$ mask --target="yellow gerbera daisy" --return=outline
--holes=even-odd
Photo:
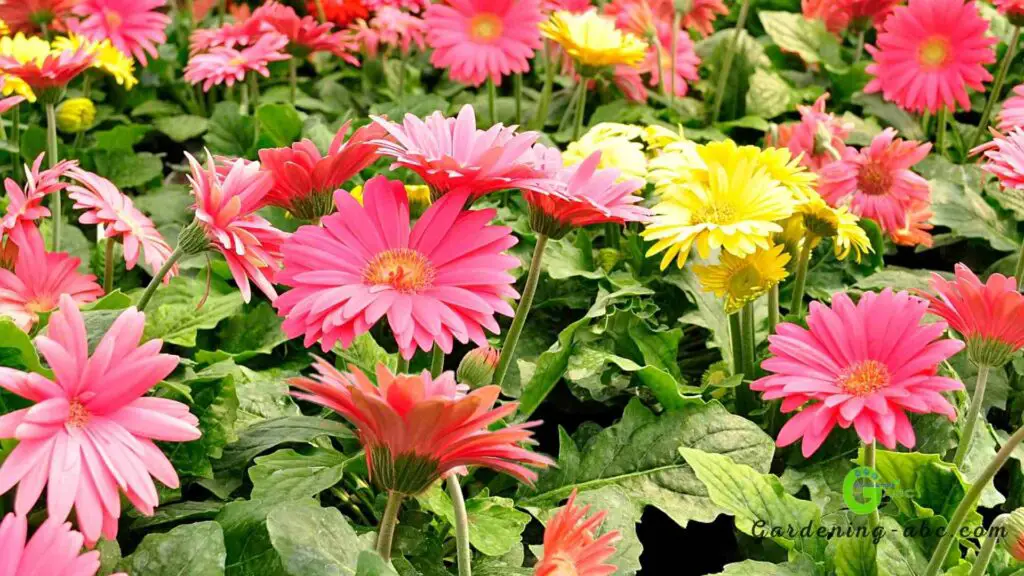
[[[694,271],[705,291],[711,292],[723,299],[726,313],[731,314],[737,311],[747,303],[758,298],[787,277],[786,266],[791,257],[781,244],[758,250],[744,257],[738,257],[723,251],[718,264],[693,266]]]
[[[654,217],[642,234],[645,239],[657,241],[648,251],[648,256],[664,252],[660,267],[665,270],[674,258],[680,268],[684,266],[691,248],[695,244],[701,257],[708,258],[713,248],[721,247],[733,255],[742,257],[752,253],[758,248],[769,249],[771,234],[783,231],[778,222],[790,216],[795,210],[790,191],[770,177],[759,162],[741,158],[728,158],[728,163],[709,161],[706,166],[707,182],[695,181],[665,188],[660,201],[653,209]]]
[[[19,77],[7,74],[0,74],[0,92],[5,97],[15,94],[23,97],[29,102],[36,102],[37,98],[31,87],[23,80]]]
[[[6,36],[0,37],[0,54],[12,57],[20,64],[32,62],[41,67],[51,52],[51,44],[40,37],[26,36],[20,32],[14,36]]]
[[[126,90],[130,90],[139,82],[134,74],[135,65],[133,59],[114,47],[107,38],[99,42],[93,42],[81,36],[72,34],[56,38],[52,44],[54,51],[74,51],[84,46],[94,57],[93,67],[104,71],[112,76],[118,84],[124,86]]]
[[[663,149],[673,143],[685,140],[683,127],[679,125],[676,132],[660,125],[649,125],[644,128],[644,132],[642,136],[649,150],[655,151]]]
[[[871,243],[864,229],[859,226],[859,217],[849,212],[848,207],[831,208],[820,196],[816,194],[797,206],[797,214],[801,216],[805,241],[810,241],[812,249],[824,238],[832,238],[836,257],[841,260],[846,259],[852,252],[859,263],[862,255],[873,251]]]
[[[543,36],[559,44],[579,66],[594,68],[619,65],[636,66],[646,57],[647,43],[636,36],[618,29],[613,18],[598,14],[594,9],[581,14],[564,11],[554,12],[549,20],[539,25]]]
[[[813,195],[817,195],[815,188],[817,181],[817,175],[800,164],[799,158],[794,158],[787,148],[766,148],[759,153],[759,160],[771,177],[775,179],[790,190],[797,202],[802,202]]]
[[[647,159],[642,142],[636,140],[644,134],[642,127],[613,123],[599,123],[576,141],[569,144],[563,156],[563,160],[567,166],[578,164],[597,151],[601,151],[601,158],[597,168],[612,168],[620,171],[620,180],[634,178],[642,180],[647,177]]]

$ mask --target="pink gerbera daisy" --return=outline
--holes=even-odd
[[[215,47],[208,52],[192,56],[185,69],[184,78],[192,84],[203,83],[203,90],[208,91],[212,86],[223,84],[230,86],[243,80],[247,72],[255,72],[265,77],[269,77],[269,63],[276,61],[288,60],[291,56],[281,51],[288,45],[288,39],[280,34],[272,33],[265,33],[252,45],[241,50],[225,47]]]
[[[896,6],[900,4],[903,0],[840,0],[839,4],[854,29],[860,30],[879,25],[892,13]]]
[[[402,54],[408,54],[413,43],[422,51],[426,50],[427,23],[420,17],[390,6],[384,6],[377,11],[372,20],[372,26],[378,34],[377,38],[379,43],[399,49]]]
[[[834,294],[831,307],[812,301],[806,329],[793,323],[778,324],[776,334],[769,337],[771,357],[761,363],[761,367],[772,374],[753,382],[751,389],[764,392],[764,400],[782,399],[783,413],[802,409],[782,427],[777,439],[778,446],[786,446],[802,438],[802,454],[808,458],[818,449],[837,424],[845,429],[852,425],[863,442],[868,444],[878,441],[893,450],[898,443],[912,449],[917,441],[906,412],[923,414],[940,413],[955,421],[957,411],[941,393],[964,388],[959,381],[937,375],[938,365],[965,347],[961,341],[941,338],[947,327],[945,322],[921,324],[929,303],[906,293],[887,289],[880,293],[865,293],[855,306],[846,293]]]
[[[424,19],[428,29],[427,42],[434,51],[430,60],[434,66],[447,69],[452,80],[479,87],[487,79],[499,85],[503,76],[528,71],[535,50],[542,46],[539,24],[543,19],[538,0],[447,0],[447,2],[433,4],[426,10]]]
[[[494,314],[513,315],[508,299],[517,298],[513,278],[507,271],[520,265],[518,259],[503,252],[517,243],[509,228],[487,225],[496,213],[493,209],[474,211],[462,210],[469,194],[466,190],[450,193],[431,205],[410,230],[408,197],[403,184],[378,176],[364,186],[362,206],[346,192],[338,191],[334,197],[339,212],[324,218],[319,226],[302,226],[284,246],[284,268],[277,280],[293,288],[279,297],[274,305],[285,319],[283,329],[290,338],[304,334],[307,348],[317,341],[326,352],[337,342],[349,347],[355,337],[368,331],[385,314],[403,357],[411,359],[417,347],[428,352],[436,345],[450,353],[454,340],[487,345],[485,329],[497,334],[499,328]]]
[[[1024,189],[1024,129],[1019,127],[1013,129],[1009,134],[1003,135],[997,133],[994,139],[973,149],[972,154],[982,153],[985,159],[981,169],[996,176],[1003,187],[1016,190]]]
[[[608,576],[616,572],[618,568],[614,564],[604,563],[615,552],[614,543],[622,537],[618,531],[607,532],[598,537],[596,533],[608,514],[604,510],[587,518],[590,506],[579,507],[575,503],[577,493],[574,489],[567,502],[548,522],[543,535],[543,556],[534,569],[534,576],[561,576],[565,575],[586,576]]]
[[[999,119],[998,128],[1002,131],[1007,132],[1019,127],[1024,128],[1024,84],[1016,86],[1013,90],[1013,95],[1004,101],[998,117]]]
[[[56,308],[62,295],[68,295],[78,304],[90,303],[103,295],[103,289],[95,282],[96,276],[79,274],[77,270],[80,260],[65,253],[46,253],[42,237],[34,227],[24,232],[18,244],[18,251],[13,270],[0,269],[0,316],[10,317],[16,325],[26,332],[38,322],[40,314],[49,312]]]
[[[96,346],[91,358],[84,320],[73,299],[66,294],[61,297],[59,310],[51,314],[46,335],[35,338],[36,347],[54,372],[53,380],[37,374],[0,367],[0,387],[34,403],[31,407],[15,411],[0,417],[0,436],[20,441],[0,467],[0,495],[18,485],[13,507],[18,515],[28,514],[46,486],[48,519],[59,522],[67,518],[74,506],[77,523],[87,542],[96,542],[101,534],[113,540],[121,507],[119,491],[142,513],[150,516],[160,500],[150,474],[170,488],[178,488],[178,478],[172,465],[153,441],[182,442],[199,439],[198,421],[186,405],[169,399],[142,396],[176,368],[179,357],[160,353],[162,341],[154,338],[139,346],[145,324],[145,316],[133,307],[122,312]]]
[[[911,205],[921,202],[928,204],[930,199],[930,189],[927,181],[909,169],[925,158],[931,149],[931,144],[897,139],[895,130],[888,128],[875,137],[870,145],[857,152],[848,147],[842,159],[821,168],[819,193],[832,205],[837,206],[849,202],[851,211],[859,216],[876,220],[885,231],[891,233],[902,229],[905,224],[907,211]]]
[[[464,105],[456,118],[446,118],[439,110],[423,120],[410,114],[406,115],[401,125],[378,117],[371,117],[391,135],[392,139],[377,141],[380,154],[397,158],[392,167],[405,167],[417,173],[431,189],[432,195],[435,199],[452,190],[464,187],[471,191],[471,201],[497,190],[517,188],[519,182],[536,177],[538,173],[521,160],[540,135],[535,132],[516,133],[515,128],[496,124],[486,131],[476,129],[475,111],[471,105]]]
[[[25,516],[8,513],[0,523],[0,576],[50,575],[55,576],[95,576],[101,565],[100,551],[96,550],[81,554],[84,540],[81,534],[71,529],[72,524],[48,519],[41,524],[30,539],[28,539],[28,522]]]
[[[72,15],[72,10],[79,0],[6,0],[0,3],[0,20],[6,23],[11,32],[33,34],[41,31],[41,25],[51,29],[63,30],[65,20]]]
[[[965,110],[971,110],[967,88],[984,91],[983,82],[993,79],[984,66],[995,61],[994,45],[998,39],[987,35],[989,23],[981,17],[975,2],[960,0],[910,0],[908,5],[899,7],[883,23],[877,39],[878,46],[866,46],[867,50],[876,60],[867,67],[867,72],[875,77],[863,88],[866,93],[881,92],[886,100],[892,101],[908,111],[937,113],[941,109],[954,110],[957,103]]]
[[[466,387],[457,385],[452,373],[446,372],[434,379],[425,371],[419,375],[392,374],[382,363],[376,367],[376,385],[355,367],[349,375],[341,373],[325,360],[317,359],[314,378],[294,378],[289,383],[302,391],[294,393],[296,397],[316,403],[335,411],[356,427],[367,458],[367,467],[372,481],[386,491],[412,496],[420,494],[451,471],[468,466],[482,466],[506,473],[523,482],[532,484],[538,475],[526,466],[547,467],[553,463],[548,457],[525,449],[520,445],[533,443],[530,428],[540,422],[516,424],[491,430],[490,426],[515,413],[519,405],[513,402],[494,407],[501,388],[490,384],[466,393]]]
[[[157,57],[157,46],[167,41],[165,30],[171,21],[170,17],[159,11],[166,6],[166,0],[81,0],[74,8],[74,13],[82,19],[72,26],[72,30],[96,42],[109,39],[113,46],[124,53],[133,55],[143,66],[147,66],[147,54],[151,57]]]
[[[659,23],[670,27],[671,19],[666,22],[661,19],[663,12],[656,15],[649,0],[611,0],[602,9],[605,14],[614,18],[616,22],[616,27],[644,39],[653,37]],[[588,5],[587,9],[593,8]]]
[[[853,124],[845,121],[826,111],[826,102],[830,95],[826,93],[818,97],[813,106],[797,106],[801,116],[800,123],[779,126],[777,140],[767,136],[766,141],[769,145],[788,148],[794,157],[800,157],[803,165],[816,172],[820,171],[824,166],[835,161],[831,151],[818,139],[826,138],[832,149],[842,157],[846,151],[845,140],[853,130]]]
[[[209,163],[205,169],[194,157],[186,152],[191,170],[189,179],[196,202],[195,217],[211,246],[223,255],[246,303],[251,299],[250,279],[271,301],[278,297],[272,283],[280,267],[281,257],[281,245],[288,236],[254,213],[265,204],[265,198],[273,186],[273,175],[261,170],[259,163],[240,160],[228,163],[219,171],[208,151]]]
[[[0,223],[0,236],[10,235],[17,243],[23,235],[26,225],[34,229],[34,222],[51,214],[49,210],[41,205],[46,195],[62,192],[68,185],[60,180],[66,172],[77,165],[77,161],[62,161],[52,168],[41,171],[44,153],[40,153],[36,158],[31,168],[25,164],[26,185],[23,189],[13,179],[7,178],[4,182],[8,200],[6,211]]]
[[[698,68],[701,62],[694,49],[694,45],[688,33],[684,31],[677,31],[676,48],[675,77],[674,87],[675,95],[680,97],[685,96],[688,92],[689,83],[700,80]],[[671,44],[671,27],[664,25],[658,25],[660,43],[662,47],[662,51],[659,68],[658,50],[652,47],[648,49],[647,56],[640,66],[640,71],[650,74],[649,83],[651,87],[660,85],[662,72],[667,79],[672,73]]]
[[[193,32],[190,38],[190,55],[193,56],[217,47],[233,48],[237,46],[244,47],[252,44],[266,33],[263,29],[264,24],[260,21],[249,18],[238,22],[225,24],[217,28],[197,29]]]
[[[593,8],[592,0],[543,0],[541,3],[541,8],[546,15],[558,11],[566,11],[579,14],[583,13]]]
[[[1024,0],[993,0],[993,2],[999,11],[1007,16],[1011,23],[1015,25],[1021,25],[1023,19],[1024,21]]]
[[[372,11],[377,11],[384,7],[392,7],[405,9],[415,13],[421,12],[430,6],[432,0],[363,0],[364,4]]]
[[[69,197],[75,201],[73,208],[86,211],[78,221],[83,224],[101,225],[105,239],[118,239],[123,243],[126,268],[131,271],[136,264],[141,250],[149,270],[154,273],[162,267],[169,257],[172,250],[149,218],[135,207],[131,199],[124,194],[110,181],[88,171],[75,168],[68,172],[68,176],[80,184],[68,187]],[[165,283],[178,272],[175,265],[164,278]]]
[[[311,16],[299,17],[293,8],[272,0],[258,8],[252,13],[252,19],[263,23],[269,29],[288,38],[288,51],[294,56],[302,58],[316,52],[326,51],[344,59],[354,66],[360,63],[349,53],[354,47],[350,42],[346,34],[342,31],[332,32],[334,26],[330,22],[321,24]]]
[[[333,212],[333,193],[347,181],[378,159],[377,146],[372,141],[382,138],[387,134],[378,124],[372,124],[358,129],[346,143],[344,138],[350,125],[347,121],[340,128],[333,139],[326,156],[322,156],[313,141],[305,140],[283,148],[267,148],[260,150],[259,156],[262,167],[273,175],[273,187],[264,199],[266,203],[284,208],[294,216],[307,221],[316,221]]]
[[[642,103],[646,103],[648,99],[648,91],[638,68],[626,65],[617,65],[613,70],[613,82],[623,93],[626,97],[630,100]]]

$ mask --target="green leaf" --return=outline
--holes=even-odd
[[[160,117],[154,120],[154,126],[173,140],[173,141],[181,143],[200,136],[208,131],[209,121],[203,117],[191,115],[179,115],[177,116]]]
[[[169,184],[158,188],[149,190],[146,194],[132,198],[135,206],[147,214],[159,228],[171,223],[183,225],[191,222],[194,216],[191,208],[194,203],[194,199],[186,186]]]
[[[286,574],[279,555],[273,547],[267,528],[267,516],[277,507],[297,508],[303,513],[320,506],[310,500],[303,500],[286,502],[255,500],[240,500],[226,504],[215,520],[222,527],[227,557],[227,565],[226,576],[281,576]]]
[[[886,267],[856,282],[852,288],[864,291],[880,291],[886,288],[891,288],[896,291],[929,290],[932,274],[938,273],[949,278],[949,274],[923,269],[910,269],[897,266],[886,266]]]
[[[292,576],[327,576],[356,575],[360,554],[366,547],[365,541],[361,540],[339,511],[334,508],[284,506],[275,507],[267,516],[266,527],[272,546],[279,556],[285,574]]]
[[[246,157],[255,145],[255,119],[250,116],[242,116],[236,103],[229,101],[217,103],[209,123],[204,139],[211,153],[237,157]]]
[[[622,538],[615,543],[615,552],[607,559],[607,563],[615,565],[617,569],[612,576],[631,576],[641,570],[640,558],[643,551],[643,546],[636,533],[636,524],[640,522],[642,516],[628,493],[617,486],[607,486],[594,490],[589,490],[579,494],[576,501],[579,506],[591,505],[591,510],[604,511],[607,515],[600,528],[602,534],[618,529]]]
[[[132,522],[131,529],[135,531],[147,529],[158,526],[187,521],[213,519],[225,505],[221,502],[209,501],[185,501],[167,505],[163,505],[156,508],[152,516],[140,516]]]
[[[686,314],[678,320],[682,323],[701,326],[712,332],[712,337],[708,344],[713,344],[719,348],[723,359],[727,364],[732,365],[732,353],[729,334],[729,321],[720,299],[702,289],[695,275],[688,269],[684,271],[674,270],[662,276],[662,280],[684,292],[689,299],[697,305],[697,310]]]
[[[261,421],[283,417],[300,415],[299,409],[289,393],[287,377],[298,376],[299,373],[278,369],[255,371],[243,366],[235,366],[235,387],[239,402],[238,418],[236,422],[236,429],[241,430]]]
[[[94,156],[97,174],[105,177],[122,189],[140,187],[163,176],[163,162],[161,156],[147,152],[134,153],[128,152],[118,152],[96,153]]]
[[[539,356],[536,363],[536,368],[528,383],[523,388],[523,392],[520,397],[519,418],[526,419],[536,410],[566,372],[574,348],[573,344],[576,333],[580,327],[589,322],[589,318],[585,317],[567,326],[559,333],[557,341],[546,351]]]
[[[275,348],[289,340],[281,329],[282,319],[276,312],[268,301],[262,300],[257,303],[245,305],[242,313],[230,316],[220,327],[217,333],[219,344],[217,352],[199,351],[196,356],[198,362],[215,362],[230,358],[237,363],[244,362],[256,356],[270,354]]]
[[[271,146],[281,147],[290,145],[301,137],[303,123],[294,107],[289,104],[262,104],[256,111],[256,117],[260,125],[261,142],[265,138],[269,140]]]
[[[775,44],[784,51],[795,53],[808,63],[822,63],[831,71],[841,72],[847,69],[847,64],[843,61],[840,43],[836,36],[829,32],[822,20],[806,18],[798,12],[760,11],[758,15],[765,30]]]
[[[886,493],[903,514],[911,518],[927,518],[933,516],[939,516],[948,520],[966,493],[968,487],[952,464],[944,462],[936,454],[902,453],[879,450],[876,454],[875,468],[885,482],[896,485]],[[982,518],[975,510],[967,518],[968,525],[977,525]]]
[[[356,337],[348,348],[344,348],[338,343],[333,350],[337,358],[337,365],[346,368],[350,365],[354,365],[370,378],[375,378],[377,364],[383,363],[391,370],[395,370],[397,366],[397,354],[390,354],[376,342],[371,334],[367,332]]]
[[[181,474],[204,478],[213,478],[213,468],[210,460],[220,458],[226,445],[235,440],[234,423],[237,416],[238,402],[233,374],[223,366],[213,366],[196,373],[187,372],[185,379],[179,382],[189,391],[191,399],[190,411],[199,419],[200,438],[191,442],[169,444],[164,447],[166,454]],[[171,394],[172,398],[182,401],[190,401],[177,394]]]
[[[42,367],[39,357],[28,335],[15,325],[10,318],[0,316],[0,366],[36,373],[49,376],[50,372]]]
[[[746,96],[746,109],[749,114],[768,119],[774,118],[791,110],[795,101],[793,90],[787,82],[776,73],[757,68],[751,77],[749,90]]]
[[[190,576],[224,576],[226,556],[224,536],[220,526],[214,522],[202,522],[179,526],[164,534],[150,534],[145,537],[133,553],[118,564],[118,570],[134,575],[159,576],[178,576],[186,574]]]
[[[558,467],[542,473],[534,489],[521,488],[520,506],[549,507],[568,497],[574,488],[583,492],[614,484],[628,494],[638,509],[649,504],[662,510],[681,526],[686,526],[689,521],[712,522],[723,510],[710,499],[708,492],[678,451],[682,447],[694,448],[711,453],[727,454],[738,462],[766,473],[774,451],[774,442],[754,423],[730,413],[717,402],[700,405],[690,405],[656,416],[635,398],[627,406],[620,422],[595,434],[581,447],[561,428]]]
[[[514,500],[500,497],[491,497],[486,489],[479,494],[466,500],[466,510],[469,522],[470,542],[473,547],[488,556],[497,557],[505,554],[521,543],[521,534],[530,520],[530,515],[516,510]],[[426,508],[446,520],[449,525],[454,526],[456,521],[453,505],[445,489],[438,482],[428,492],[418,497],[419,502]]]
[[[814,555],[823,545],[822,539],[813,536],[813,532],[820,524],[820,511],[814,503],[796,498],[788,494],[776,476],[762,473],[723,454],[713,454],[694,449],[683,447],[680,452],[692,467],[697,477],[706,486],[710,499],[725,511],[734,516],[737,528],[746,534],[763,538],[767,531],[773,529],[782,530],[784,535],[772,538],[787,549],[795,549]],[[812,527],[812,536],[806,537],[798,531],[807,526]],[[796,534],[788,534],[788,530],[794,530]]]
[[[136,117],[144,116],[151,117],[174,116],[182,113],[182,108],[177,104],[160,100],[148,100],[132,109],[131,116]]]
[[[225,449],[222,458],[214,464],[216,470],[240,470],[251,460],[263,452],[282,444],[291,443],[309,443],[320,436],[329,436],[342,439],[353,439],[354,435],[349,428],[339,422],[308,416],[293,416],[256,423],[240,433],[238,441],[228,445]]]
[[[370,550],[364,550],[359,553],[356,576],[398,576],[398,573],[374,551]]]
[[[967,482],[973,484],[983,473],[988,464],[994,460],[998,450],[997,442],[991,425],[986,421],[983,414],[974,430],[974,438],[967,453],[961,470],[964,478]],[[978,502],[979,507],[995,508],[1007,500],[995,487],[990,481],[985,487]]]
[[[545,249],[542,264],[543,270],[554,280],[562,280],[574,277],[580,277],[588,279],[598,279],[606,276],[604,271],[594,269],[593,254],[584,254],[581,249],[566,238],[558,240],[549,241]]]
[[[346,466],[355,460],[365,458],[361,453],[350,458],[333,449],[314,448],[310,453],[300,453],[290,449],[283,449],[255,459],[255,465],[249,468],[248,474],[253,484],[252,497],[258,499],[279,500],[310,498],[335,485],[341,480]]]
[[[904,534],[903,528],[892,517],[881,517],[881,527],[884,531],[884,535],[877,548],[877,567],[879,576],[917,576],[924,573],[928,563],[928,557],[922,551],[916,542],[907,538]]]
[[[96,147],[100,150],[108,152],[126,153],[130,155],[135,145],[141,142],[146,135],[151,131],[151,127],[141,124],[125,124],[116,126],[110,130],[98,131],[92,134],[96,140]]]
[[[860,536],[853,536],[835,539],[835,553],[832,559],[835,567],[836,576],[877,576],[878,572],[876,561],[876,546],[870,537]]]
[[[170,284],[159,289],[147,309],[146,327],[144,333],[144,339],[161,338],[167,344],[173,344],[186,347],[195,347],[198,331],[215,328],[221,321],[237,313],[242,305],[241,295],[235,290],[222,294],[211,291],[204,301],[205,283],[196,279],[179,276],[171,279]]]
[[[915,117],[892,103],[884,101],[879,94],[865,94],[861,92],[856,92],[851,99],[851,103],[863,106],[865,114],[873,115],[899,131],[901,137],[910,140],[922,140],[927,139],[919,123]]]
[[[774,564],[767,562],[747,560],[726,565],[723,571],[711,576],[808,576],[815,573],[813,562],[794,563],[790,562],[783,564]]]

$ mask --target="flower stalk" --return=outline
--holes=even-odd
[[[999,98],[1011,63],[1015,55],[1021,32],[1021,25],[1015,25],[1012,36],[992,84],[978,124],[972,135],[968,149],[975,147],[988,127],[989,121],[994,104]]]
[[[115,240],[112,238],[106,238],[105,244],[104,267],[104,281],[103,285],[104,293],[108,294],[112,291],[113,283],[113,256]]]
[[[288,71],[290,94],[290,103],[295,104],[297,97],[298,86],[297,67],[298,67],[296,58],[294,56],[288,60]]]
[[[780,302],[779,285],[775,283],[770,289],[768,295],[768,335],[774,334],[776,326],[778,325],[780,316]]]
[[[803,314],[803,304],[810,257],[812,250],[812,243],[810,238],[805,238],[798,259],[795,280],[794,278],[793,293],[790,308],[790,313],[802,318]]]
[[[488,79],[487,84],[488,107],[490,123],[493,125],[498,123],[496,107],[496,85],[492,79]]]
[[[973,440],[974,432],[981,410],[984,398],[986,385],[991,368],[987,365],[978,365],[978,370],[976,384],[969,406],[961,438],[956,450],[953,463],[958,468],[962,466]]]
[[[572,141],[578,140],[581,134],[584,123],[585,112],[587,97],[587,84],[588,80],[585,76],[581,75],[578,91],[579,92],[573,127],[573,134]]]
[[[985,574],[996,547],[1001,539],[1001,535],[1003,530],[1003,526],[1010,516],[1009,514],[1001,514],[994,519],[990,525],[987,534],[969,575],[970,576],[982,576]]]
[[[550,43],[545,39],[543,60],[545,64],[545,77],[540,99],[534,118],[529,127],[532,130],[541,130],[546,122],[551,98],[555,73],[555,65],[552,61],[550,53]]]
[[[734,33],[733,33],[723,57],[714,96],[714,102],[711,113],[710,122],[712,125],[718,121],[731,67],[740,39],[745,27],[745,23],[749,12],[750,0],[743,0],[738,17]]]
[[[872,442],[864,444],[864,464],[865,466],[874,470],[876,466],[876,444],[873,440]],[[880,524],[880,517],[877,508],[872,511],[868,518],[868,524],[870,529],[872,530]]]
[[[443,372],[445,356],[444,352],[439,345],[435,344],[432,351],[431,364],[430,372],[432,377],[437,378]]]
[[[378,528],[378,535],[376,543],[376,550],[385,562],[389,562],[391,558],[391,554],[394,536],[398,521],[398,517],[401,505],[404,495],[396,491],[390,491],[388,497],[386,507]]]
[[[175,264],[185,253],[180,244],[169,256],[165,262],[152,278],[145,290],[137,305],[137,309],[141,312],[144,311],[155,293],[157,288]]]
[[[522,73],[518,73],[513,76],[513,84],[515,103],[515,123],[518,127],[522,122],[522,100],[523,80]]]
[[[743,354],[743,343],[740,313],[737,312],[729,315],[729,329],[731,349],[733,358],[733,373],[738,374],[743,373],[744,369]]]
[[[513,320],[502,346],[497,367],[495,371],[493,383],[500,386],[503,382],[511,362],[515,355],[515,351],[533,301],[541,272],[541,264],[548,239],[546,235],[538,233],[525,286],[514,316]]]
[[[52,99],[48,99],[45,105],[47,124],[47,155],[50,168],[56,166],[58,162],[57,125],[55,108],[56,104]],[[63,218],[62,209],[62,194],[58,192],[52,195],[52,250],[56,252],[60,251]]]
[[[447,477],[447,487],[453,505],[455,521],[455,529],[458,571],[459,576],[472,576],[472,558],[469,535],[469,522],[464,498],[456,472],[450,472]]]

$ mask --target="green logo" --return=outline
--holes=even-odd
[[[850,471],[845,477],[843,485],[843,499],[849,510],[859,515],[867,515],[877,510],[881,503],[883,494],[883,489],[886,485],[879,483],[880,476],[873,468],[862,466]]]

